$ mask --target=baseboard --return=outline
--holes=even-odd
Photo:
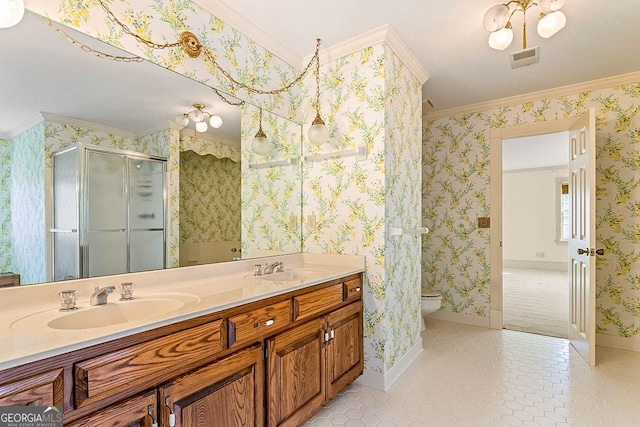
[[[505,259],[503,262],[503,268],[520,268],[527,269],[546,270],[568,272],[568,262],[539,261],[517,260],[509,260]]]
[[[640,352],[640,336],[628,337],[623,337],[611,335],[600,334],[596,334],[596,345],[601,346],[632,351]]]
[[[365,370],[361,384],[384,391],[387,391],[391,386],[399,377],[413,362],[423,350],[422,336],[397,362],[395,365],[384,374],[368,370]]]
[[[502,311],[498,310],[490,310],[490,328],[492,329],[496,329],[498,330],[503,329],[503,322]]]
[[[489,328],[490,326],[490,317],[482,317],[478,316],[459,313],[455,313],[442,310],[440,310],[425,317],[425,320],[427,324],[427,330],[429,327],[428,322],[429,318],[430,318],[458,323]]]

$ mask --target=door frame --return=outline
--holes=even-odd
[[[503,140],[507,139],[568,131],[575,122],[575,117],[531,123],[508,127],[494,128],[490,130],[490,213],[491,220],[490,233],[490,313],[489,317],[491,329],[503,329],[503,324],[503,257],[501,244],[503,239],[502,232],[502,154]],[[569,142],[567,139],[567,151]]]

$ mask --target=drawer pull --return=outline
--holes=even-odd
[[[254,324],[254,328],[259,328],[257,327],[263,326],[267,327],[273,325],[275,322],[275,317],[273,318],[268,320],[263,323],[256,323]]]

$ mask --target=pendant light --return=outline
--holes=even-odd
[[[273,146],[271,142],[267,139],[266,135],[263,131],[262,126],[262,107],[260,109],[259,129],[254,138],[251,148],[255,153],[260,155],[264,155],[268,153],[272,150]]]
[[[14,26],[20,22],[24,15],[25,11],[24,0],[0,0],[0,28],[8,28]]]
[[[320,115],[320,95],[319,84],[320,80],[319,75],[319,55],[316,58],[316,103],[315,101],[316,116],[308,132],[308,136],[311,143],[321,145],[327,141],[329,137],[329,130]]]

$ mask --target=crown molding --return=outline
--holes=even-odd
[[[254,41],[267,50],[299,71],[303,70],[301,69],[302,60],[301,57],[254,24],[223,2],[219,0],[192,0],[192,2],[205,11],[218,18],[233,28]]]
[[[623,74],[555,88],[508,97],[498,99],[434,112],[423,115],[423,120],[436,120],[460,115],[480,112],[520,104],[527,102],[570,95],[582,92],[604,89],[626,84],[635,83],[640,81],[640,72],[634,72]]]
[[[193,129],[182,129],[181,133],[187,136],[197,138],[209,142],[213,142],[222,144],[237,148],[241,145],[239,141],[234,141],[223,138],[218,137],[214,137],[210,135],[197,132]]]
[[[39,113],[4,134],[0,134],[0,139],[8,140],[13,138],[17,136],[41,122],[45,120],[43,113]]]
[[[48,121],[67,125],[80,127],[110,134],[127,138],[134,138],[135,134],[132,132],[112,127],[102,125],[56,114],[41,112],[44,119]]]
[[[357,36],[322,50],[319,55],[321,63],[327,63],[360,51],[368,47],[384,42],[388,45],[419,81],[422,85],[428,80],[429,75],[390,24],[386,24],[370,30]],[[313,55],[309,55],[303,59],[304,67],[312,59]]]

